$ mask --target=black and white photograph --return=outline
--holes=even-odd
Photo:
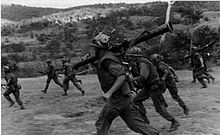
[[[60,0],[1,0],[1,112],[1,123],[0,130],[2,135],[220,135],[220,1],[186,1],[164,0]]]

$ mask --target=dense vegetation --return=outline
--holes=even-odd
[[[167,3],[163,2],[153,2],[155,3],[137,4],[126,4],[122,3],[118,4],[102,4],[77,7],[66,9],[47,9],[25,7],[30,13],[33,13],[32,10],[37,10],[36,16],[40,16],[62,11],[69,11],[73,9],[78,9],[86,7],[95,8],[116,8],[125,7],[121,9],[112,11],[106,16],[99,15],[95,18],[82,19],[77,22],[72,22],[57,24],[44,19],[43,20],[29,23],[25,23],[21,26],[17,27],[12,25],[2,27],[2,31],[1,35],[7,37],[18,35],[23,36],[27,35],[32,39],[36,39],[37,43],[31,53],[31,57],[29,53],[22,54],[19,52],[26,52],[28,49],[30,44],[25,42],[7,44],[2,42],[2,49],[3,53],[12,53],[7,56],[2,56],[2,65],[10,61],[20,62],[43,61],[46,59],[59,59],[63,57],[68,57],[73,58],[80,57],[85,54],[90,52],[91,49],[88,46],[91,42],[94,32],[96,28],[103,28],[107,31],[106,29],[116,29],[116,32],[114,36],[120,39],[131,38],[135,38],[145,30],[149,31],[158,27],[164,23],[166,15]],[[195,27],[192,32],[192,26],[196,26],[200,23],[201,19],[208,21],[208,18],[203,18],[203,12],[208,11],[219,10],[217,6],[220,2],[205,2],[201,1],[197,2],[184,2],[176,1],[172,9],[171,20],[172,25],[178,24],[187,28],[183,29],[176,29],[173,34],[166,34],[166,38],[164,42],[160,43],[160,36],[151,39],[139,45],[144,51],[147,57],[154,53],[159,53],[164,55],[166,61],[177,69],[187,68],[188,64],[183,62],[185,57],[189,52],[191,42],[196,46],[202,47],[214,39],[219,40],[220,26],[218,29],[207,26]],[[208,56],[216,63],[219,61],[214,61],[216,58],[220,58],[220,52],[215,50],[215,55]],[[13,5],[18,13],[24,9],[23,6]],[[219,48],[219,43],[207,50],[207,51],[212,52],[215,47]],[[17,14],[17,20],[24,19],[22,16]],[[3,18],[10,19],[6,13],[1,17]],[[13,16],[16,13],[12,11],[7,12]],[[32,14],[28,14],[26,17],[36,17]],[[193,33],[193,39],[191,36]],[[5,11],[5,9],[1,9]]]

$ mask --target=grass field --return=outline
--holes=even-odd
[[[46,76],[35,78],[31,78],[19,79],[19,83],[22,85],[21,96],[25,106],[26,110],[20,110],[17,104],[12,107],[8,107],[9,103],[3,97],[4,90],[2,90],[1,103],[1,134],[4,135],[91,135],[95,133],[95,122],[104,104],[104,102],[101,97],[102,94],[98,80],[96,75],[88,75],[84,76],[78,76],[83,82],[84,89],[86,90],[86,95],[82,97],[80,92],[71,84],[67,97],[60,96],[63,92],[61,88],[53,83],[52,81],[46,95],[41,92],[45,86]],[[171,97],[167,90],[164,95],[169,106],[167,110],[180,121],[181,125],[178,130],[171,132],[166,132],[169,129],[170,123],[157,114],[154,109],[152,102],[150,99],[144,103],[147,110],[149,120],[151,121],[151,125],[158,129],[164,135],[220,135],[220,67],[215,67],[211,73],[216,79],[214,84],[210,83],[206,89],[200,89],[200,83],[193,84],[189,82],[192,80],[191,71],[182,70],[177,72],[181,81],[177,85],[179,89],[179,94],[185,102],[190,107],[190,112],[189,116],[184,116],[182,109],[178,105]],[[110,130],[109,135],[135,135],[136,133],[132,132],[119,117],[113,122]],[[2,80],[3,84],[4,80]]]

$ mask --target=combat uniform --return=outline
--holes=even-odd
[[[48,72],[46,72],[48,77],[46,82],[46,86],[44,90],[41,92],[47,93],[47,90],[51,81],[51,80],[55,80],[53,81],[61,87],[62,87],[64,86],[60,83],[57,72],[56,71],[54,66],[53,65],[49,65],[48,63],[47,71]]]
[[[141,113],[144,118],[148,118],[146,116],[146,111],[144,106],[143,103],[146,99],[147,100],[150,96],[152,100],[156,111],[158,113],[164,118],[167,120],[172,122],[171,129],[176,128],[179,126],[179,122],[171,115],[167,112],[166,107],[167,106],[163,96],[162,93],[163,89],[165,89],[165,85],[161,80],[160,82],[159,77],[156,71],[156,69],[154,65],[148,60],[144,58],[141,58],[141,62],[138,64],[139,74],[141,77],[142,83],[144,87],[134,98],[134,103],[139,106],[140,113]]]
[[[131,98],[128,83],[124,81],[121,87],[115,92],[113,94],[107,101],[99,116],[98,120],[96,122],[97,131],[97,135],[107,135],[112,122],[117,116],[120,116],[126,123],[130,129],[138,133],[140,133],[146,135],[155,135],[159,134],[157,130],[150,126],[143,120],[141,116],[137,110],[134,106]],[[103,57],[99,59],[97,70],[98,79],[99,79],[101,86],[103,92],[106,93],[113,85],[117,78],[117,77],[125,75],[125,70],[121,63],[119,59],[115,57],[113,53],[109,51],[106,51]]]
[[[72,82],[74,85],[75,87],[76,85],[77,89],[81,91],[81,92],[83,96],[85,92],[82,88],[82,87],[79,82],[76,78],[75,75],[76,75],[71,63],[64,61],[66,62],[63,62],[64,75],[65,75],[63,82],[63,88],[64,92],[63,96],[67,96],[67,91],[69,88],[69,81],[73,81]]]
[[[157,73],[159,74],[160,79],[165,79],[162,81],[165,81],[166,87],[169,91],[173,99],[178,102],[180,106],[184,109],[184,114],[188,115],[189,111],[189,109],[188,109],[183,101],[178,94],[178,90],[176,86],[174,75],[173,75],[172,71],[170,71],[169,65],[168,65],[162,61],[160,61],[160,62],[156,64],[157,69]]]
[[[203,74],[207,76],[208,78],[212,80],[213,84],[215,80],[215,79],[209,72],[208,74],[207,64],[207,60],[204,59],[204,67]],[[209,79],[208,81],[210,81]]]
[[[17,103],[19,104],[21,109],[25,109],[24,108],[23,104],[20,98],[20,91],[18,91],[22,88],[21,87],[17,82],[18,82],[16,75],[11,72],[10,73],[6,73],[5,78],[5,79],[7,83],[7,89],[4,94],[4,97],[11,103],[10,106],[11,107],[14,103],[15,102],[11,99],[10,95],[11,93],[13,94],[15,98]]]
[[[201,63],[200,59],[202,59],[202,56],[198,53],[197,52],[193,55],[192,59],[193,65],[193,71],[196,79],[201,83],[202,87],[202,88],[206,88],[207,86],[204,80],[203,79],[207,78],[205,79],[209,80],[209,77],[204,75],[204,73],[205,67],[202,67],[202,63]]]

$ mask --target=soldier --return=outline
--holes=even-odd
[[[112,122],[116,117],[120,116],[126,123],[130,129],[138,133],[145,135],[159,135],[158,131],[156,130],[145,122],[136,108],[135,108],[131,98],[130,91],[128,84],[126,81],[125,70],[123,66],[121,61],[109,50],[109,44],[110,46],[109,40],[110,36],[100,33],[94,37],[92,46],[94,47],[96,55],[99,56],[97,69],[97,73],[99,81],[101,85],[101,88],[104,93],[103,97],[107,99],[107,101],[98,118],[95,124],[97,129],[97,135],[107,135],[110,128]]]
[[[156,69],[150,61],[145,58],[143,58],[143,54],[141,49],[137,47],[134,47],[129,50],[128,50],[126,55],[131,61],[136,62],[138,71],[139,71],[139,75],[137,77],[131,78],[129,78],[133,81],[136,81],[141,82],[144,88],[141,90],[139,92],[134,98],[134,103],[139,106],[139,110],[141,114],[145,119],[146,123],[148,120],[146,115],[146,111],[143,104],[144,101],[151,97],[152,100],[156,111],[158,113],[164,118],[167,120],[172,122],[171,125],[169,132],[170,131],[177,129],[180,125],[180,123],[171,115],[167,112],[166,107],[167,107],[166,103],[162,94],[163,89],[165,88],[165,84],[161,81],[160,82],[159,77],[156,71]]]
[[[74,85],[74,87],[75,85],[80,92],[81,90],[82,96],[86,93],[85,92],[82,87],[80,83],[78,83],[82,80],[77,80],[75,76],[76,75],[72,65],[70,62],[70,60],[62,59],[62,61],[64,72],[65,78],[64,76],[63,84],[63,88],[64,92],[63,96],[67,96],[67,91],[69,88],[69,81],[73,81],[72,82]]]
[[[11,99],[10,95],[11,93],[13,94],[15,98],[17,103],[19,104],[20,108],[20,109],[24,109],[23,103],[22,102],[20,98],[20,91],[18,91],[22,88],[21,87],[18,83],[17,77],[16,76],[13,72],[11,68],[8,66],[3,66],[3,69],[5,73],[5,77],[7,89],[4,94],[4,96],[10,103],[9,107],[13,106],[15,102]]]
[[[55,68],[50,60],[48,60],[47,63],[47,69],[46,73],[48,77],[46,82],[46,86],[44,90],[41,91],[46,94],[47,92],[47,90],[51,81],[51,80],[55,80],[53,81],[61,87],[63,87],[63,86],[60,82],[58,78],[58,75],[55,69]]]
[[[171,96],[175,101],[179,103],[179,105],[183,108],[185,116],[186,115],[190,114],[189,113],[189,109],[188,108],[178,94],[178,90],[175,83],[175,79],[173,73],[170,69],[170,66],[163,61],[163,56],[162,56],[158,54],[154,54],[150,56],[150,59],[152,63],[156,66],[157,72],[161,80],[165,82],[166,86],[167,90],[168,89]]]
[[[205,75],[208,76],[212,81],[214,83],[215,79],[211,74],[208,73],[207,61],[208,61],[208,58],[207,58],[210,54],[208,53],[207,52],[203,53],[203,55],[202,56],[204,56],[203,58],[204,58],[204,72],[203,73]],[[205,56],[207,56],[205,57]],[[209,81],[209,80],[208,81]]]
[[[209,79],[209,76],[204,75],[205,66],[204,64],[203,57],[197,52],[198,48],[194,46],[192,48],[193,57],[192,55],[192,60],[193,70],[195,78],[199,81],[202,86],[201,88],[207,88],[207,86],[204,80],[205,79],[207,79],[209,82],[210,77]]]

